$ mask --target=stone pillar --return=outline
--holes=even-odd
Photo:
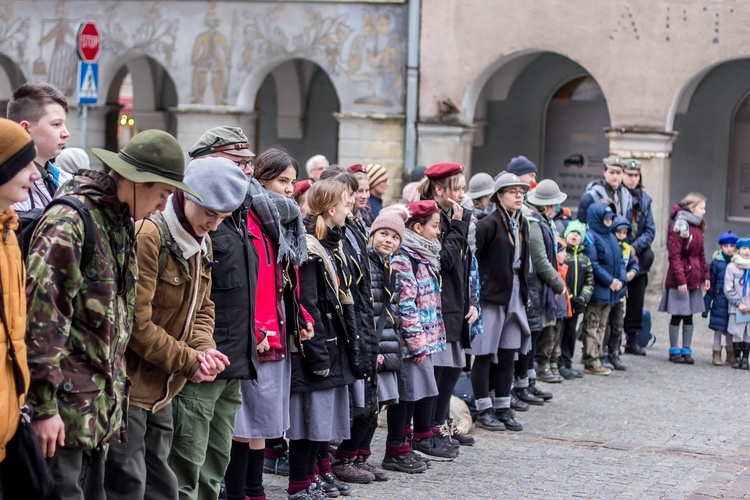
[[[363,164],[378,163],[387,169],[389,179],[389,186],[383,201],[388,204],[401,198],[404,160],[404,116],[399,114],[395,115],[369,113],[342,112],[334,114],[339,122],[339,136],[338,159],[339,164],[344,167],[354,164]]]
[[[221,126],[228,126],[239,127],[244,132],[248,139],[252,150],[258,155],[257,147],[255,143],[256,113],[227,107],[187,106],[169,109],[174,113],[177,122],[176,131],[176,137],[185,151],[189,150],[202,134],[208,129]]]
[[[656,235],[652,247],[655,254],[655,261],[650,274],[650,281],[649,290],[654,291],[661,291],[667,268],[666,238],[670,221],[669,212],[671,164],[672,147],[678,133],[662,131],[640,131],[636,129],[611,129],[606,132],[610,142],[610,154],[628,158],[635,158],[642,162],[642,180],[646,192],[653,198],[652,209],[656,226]]]
[[[474,128],[458,124],[426,123],[419,123],[418,128],[418,148],[417,165],[429,166],[438,163],[449,162],[462,163],[466,168],[465,174],[468,181],[471,174],[470,166]]]

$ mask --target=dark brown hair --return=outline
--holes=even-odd
[[[277,178],[287,169],[292,166],[298,176],[299,174],[299,167],[297,161],[289,152],[282,148],[276,146],[263,151],[256,159],[254,163],[254,172],[253,177],[260,182],[263,181],[270,181]]]
[[[36,82],[34,83],[26,83],[17,88],[13,93],[11,98],[7,106],[7,118],[18,123],[25,120],[31,123],[37,123],[45,113],[45,106],[48,104],[59,104],[67,114],[69,110],[67,101],[63,93],[51,84],[43,82]]]

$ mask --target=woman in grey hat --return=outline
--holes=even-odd
[[[513,418],[510,408],[514,353],[528,353],[531,347],[531,338],[524,305],[528,297],[527,279],[529,259],[529,223],[521,214],[524,195],[530,187],[513,174],[507,173],[498,178],[494,186],[495,192],[491,198],[497,207],[495,211],[478,222],[476,228],[476,253],[482,285],[480,300],[483,313],[483,332],[472,341],[471,352],[475,357],[471,375],[478,411],[477,426],[493,431],[506,430],[520,431],[524,427]],[[490,379],[490,366],[493,362],[497,364],[493,379]],[[494,402],[489,395],[490,387],[496,392]]]
[[[481,172],[472,176],[469,182],[469,189],[465,195],[473,202],[473,214],[478,220],[483,218],[495,210],[495,204],[490,200],[495,191],[495,181],[488,173]]]

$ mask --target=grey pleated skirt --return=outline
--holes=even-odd
[[[377,372],[378,382],[377,392],[379,404],[395,404],[399,402],[399,391],[398,372],[391,371],[389,372]]]
[[[658,310],[672,315],[687,316],[704,312],[705,306],[702,293],[700,289],[690,290],[686,293],[681,293],[675,288],[666,288],[662,297]]]
[[[461,368],[465,367],[466,360],[465,355],[465,350],[461,345],[461,341],[446,343],[445,351],[440,351],[433,354],[433,362],[434,366],[445,367]]]
[[[426,356],[424,360],[419,364],[415,364],[412,358],[407,358],[403,359],[401,369],[399,373],[398,381],[399,401],[413,402],[418,401],[427,397],[438,396],[438,390],[434,374],[434,366],[432,358],[434,354]]]
[[[518,349],[525,354],[530,348],[530,342],[531,336],[526,315],[526,311],[520,296],[520,282],[517,276],[514,276],[510,301],[507,307],[490,304],[482,302],[483,326],[483,332],[474,338],[471,349],[466,352],[473,355],[493,355],[493,362],[497,363],[497,353],[499,348],[508,349]]]
[[[350,411],[349,390],[348,385],[336,388],[302,393],[292,393],[290,399],[290,426],[286,434],[287,438],[292,440],[305,439],[323,442],[334,440],[350,439]]]
[[[279,361],[268,361],[259,363],[258,377],[256,381],[240,380],[240,388],[242,404],[235,417],[234,437],[249,439],[269,439],[281,436],[290,426],[289,407],[291,375],[291,362],[289,357]]]

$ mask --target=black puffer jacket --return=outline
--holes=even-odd
[[[350,288],[354,302],[353,312],[355,316],[347,319],[355,325],[350,329],[351,341],[352,364],[357,378],[365,378],[374,374],[378,348],[378,340],[374,334],[375,323],[373,309],[373,297],[372,293],[370,263],[367,252],[367,237],[351,218],[347,218],[345,236],[343,240],[343,248],[348,260],[349,270],[352,280]]]
[[[383,315],[384,326],[379,341],[378,354],[383,357],[382,362],[377,364],[377,372],[393,372],[400,370],[402,355],[402,347],[400,339],[394,326],[394,319],[397,313],[398,294],[395,290],[395,274],[391,272],[390,267],[386,268],[379,254],[374,249],[369,248],[370,267],[372,274],[372,292],[374,300],[374,310],[376,331]]]
[[[224,220],[215,231],[210,233],[213,249],[211,300],[215,303],[215,323],[213,336],[217,349],[228,357],[231,363],[223,372],[218,375],[216,379],[257,379],[258,360],[254,310],[258,275],[258,255],[247,228],[247,205],[243,205],[229,217]]]

